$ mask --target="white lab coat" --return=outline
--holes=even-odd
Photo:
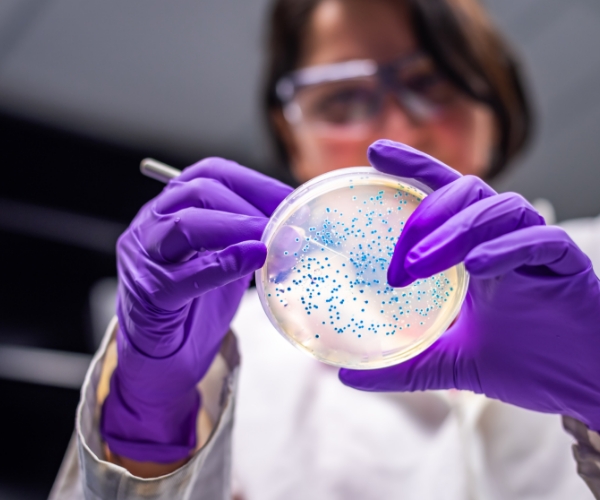
[[[572,440],[563,430],[558,416],[537,414],[466,392],[451,391],[407,394],[362,393],[343,386],[337,379],[337,369],[316,362],[290,345],[274,330],[262,310],[254,290],[247,292],[231,327],[237,336],[242,359],[239,370],[234,347],[223,350],[201,388],[212,429],[202,431],[202,446],[187,465],[171,475],[146,481],[132,476],[123,469],[103,461],[97,422],[100,404],[96,396],[107,347],[114,332],[114,323],[93,363],[85,383],[77,419],[77,443],[73,442],[51,497],[65,499],[171,499],[175,498],[230,499],[232,494],[247,500],[297,500],[443,499],[447,500],[506,499],[582,500],[595,498],[578,474],[570,447]],[[572,236],[600,268],[600,220],[587,219],[565,224]],[[590,462],[600,476],[600,446]],[[232,462],[233,492],[229,490],[229,470]],[[600,436],[589,434],[600,444]]]

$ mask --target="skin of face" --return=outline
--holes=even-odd
[[[390,97],[386,102],[381,119],[370,136],[359,139],[346,137],[325,137],[305,126],[290,126],[279,110],[272,115],[289,154],[291,171],[297,181],[304,182],[316,176],[338,168],[369,165],[366,154],[369,144],[383,138],[404,143],[435,157],[462,173],[485,177],[495,136],[494,118],[490,108],[461,95],[451,108],[428,122],[418,123],[408,117],[396,100]],[[379,62],[389,62],[419,49],[406,9],[388,0],[324,0],[315,8],[304,42],[299,68],[358,59],[372,59]]]

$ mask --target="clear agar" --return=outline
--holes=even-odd
[[[416,181],[383,174],[370,167],[355,167],[335,171],[318,177],[301,186],[288,196],[273,214],[263,236],[268,252],[266,264],[256,272],[257,291],[266,313],[277,330],[292,344],[321,361],[335,366],[359,369],[372,369],[393,365],[415,356],[427,348],[446,330],[458,313],[466,293],[468,276],[462,263],[429,278],[418,280],[405,288],[392,288],[387,283],[387,270],[398,238],[408,218],[430,190]]]

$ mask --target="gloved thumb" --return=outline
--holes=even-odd
[[[339,373],[339,380],[346,385],[360,390],[376,392],[406,392],[448,389],[467,389],[467,387],[459,387],[463,374],[457,372],[463,365],[460,361],[460,353],[455,336],[449,330],[429,348],[417,356],[397,365],[375,370],[361,370],[341,369]]]

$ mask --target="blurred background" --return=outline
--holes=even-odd
[[[207,155],[222,155],[272,175],[282,176],[264,132],[258,93],[262,66],[263,28],[269,0],[130,0],[126,2],[65,0],[1,0],[0,5],[0,239],[0,392],[1,408],[0,499],[41,499],[47,496],[70,437],[82,378],[111,312],[98,307],[113,293],[115,269],[114,243],[138,208],[162,188],[158,183],[140,176],[138,166],[142,157],[151,156],[181,168]],[[499,190],[516,190],[531,200],[543,198],[552,202],[558,220],[600,215],[600,3],[595,0],[485,0],[497,22],[520,53],[528,75],[538,119],[537,133],[528,151],[495,186]]]

